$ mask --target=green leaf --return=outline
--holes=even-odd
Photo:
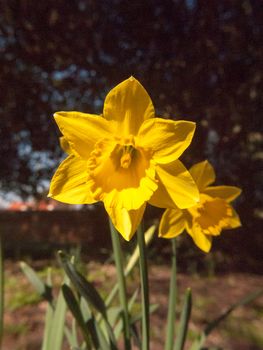
[[[89,282],[76,270],[75,266],[71,263],[67,257],[63,252],[59,251],[58,253],[62,266],[72,283],[84,298],[90,303],[105,317],[106,317],[106,308],[103,299],[102,299],[97,291],[90,282]]]
[[[61,350],[64,333],[65,322],[66,310],[66,305],[65,300],[63,296],[62,291],[60,291],[59,294],[53,315],[52,326],[49,336],[47,350]]]
[[[83,336],[87,345],[87,349],[91,349],[90,344],[90,336],[87,328],[82,314],[77,300],[76,299],[70,287],[63,283],[62,288],[62,292],[66,302],[69,308],[76,320],[82,331]]]
[[[77,336],[76,322],[74,318],[72,321],[72,325],[71,330],[66,326],[64,328],[64,332],[68,342],[70,345],[70,349],[79,346]]]
[[[255,292],[251,293],[236,303],[231,306],[223,313],[222,314],[207,325],[204,331],[204,334],[207,336],[211,333],[213,329],[217,327],[219,323],[223,320],[232,312],[238,307],[243,306],[249,303],[255,299],[263,294],[263,289],[262,289]]]
[[[142,312],[141,312],[136,315],[132,317],[130,322],[131,324],[132,325],[141,320],[142,318]],[[149,313],[151,314],[156,311],[159,307],[159,305],[157,304],[151,304],[149,308]]]
[[[183,350],[186,337],[188,329],[188,326],[190,318],[192,305],[192,300],[191,289],[187,288],[185,295],[185,297],[183,307],[181,314],[179,326],[176,339],[174,350]]]
[[[94,317],[92,320],[94,324],[94,326],[98,339],[100,347],[99,348],[100,350],[104,350],[115,349],[117,350],[117,346],[111,342],[110,345],[110,347],[104,335]]]
[[[108,318],[108,320],[112,327],[114,327],[120,316],[122,309],[122,308],[118,306],[116,306],[108,308],[107,312]]]
[[[85,279],[76,269],[74,265],[70,262],[66,255],[60,251],[58,253],[60,260],[61,264],[70,280],[82,297],[98,311],[100,312],[103,317],[104,321],[105,321],[106,327],[110,341],[110,349],[117,349],[115,337],[112,329],[107,319],[106,307],[103,300],[97,291],[90,282]],[[103,335],[97,324],[98,323],[94,323],[95,328],[99,338],[99,340],[103,345],[104,341]],[[93,318],[87,322],[92,322]]]
[[[54,314],[52,306],[50,302],[48,302],[47,307],[45,319],[45,323],[43,340],[41,350],[48,350],[48,339],[49,339],[52,327],[52,323],[53,315]],[[47,284],[51,289],[51,269],[48,269],[47,276]]]
[[[24,262],[21,262],[20,265],[21,268],[24,273],[30,282],[39,294],[46,300],[51,303],[53,299],[52,294],[52,290],[50,286],[46,284],[41,280],[37,274],[29,265]]]
[[[91,310],[90,309],[89,305],[85,298],[81,297],[80,300],[80,307],[81,311],[85,324],[92,339],[93,344],[95,349],[99,349],[100,345],[99,342],[99,338],[97,332],[97,328],[95,327],[95,323],[97,322]]]
[[[119,319],[121,314],[121,308],[119,308],[119,313],[116,318],[116,322],[118,319],[118,321],[115,326],[114,331],[114,333],[117,340],[120,336],[123,329],[123,320],[121,319]],[[131,312],[133,306],[138,295],[138,288],[134,293],[129,301],[128,306],[128,311]],[[130,319],[130,326],[132,325],[132,321]],[[114,324],[112,323],[111,323],[112,325]],[[141,315],[140,316],[141,318]]]
[[[228,317],[230,313],[231,313],[237,308],[241,306],[243,306],[249,303],[262,295],[263,295],[263,289],[260,289],[247,295],[236,303],[232,305],[224,312],[218,317],[216,318],[206,326],[204,330],[200,335],[197,340],[195,340],[190,349],[191,350],[198,350],[202,349],[203,346],[206,340],[206,339],[209,335],[219,324],[222,321]]]

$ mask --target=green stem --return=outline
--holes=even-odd
[[[170,241],[172,241],[172,261],[171,276],[170,281],[169,300],[168,309],[167,324],[166,335],[165,350],[173,350],[175,331],[175,325],[176,309],[177,287],[177,276],[176,255],[176,238],[174,238]]]
[[[149,293],[148,278],[147,255],[147,251],[145,241],[144,233],[141,225],[139,225],[137,232],[137,237],[140,255],[139,258],[140,267],[141,285],[142,307],[142,350],[149,350]]]
[[[183,350],[184,348],[187,333],[188,329],[191,312],[192,304],[192,300],[191,289],[187,287],[185,294],[183,306],[180,318],[176,341],[175,343],[174,350]]]
[[[4,320],[3,322],[4,314],[4,260],[3,247],[2,234],[0,231],[0,350],[2,347],[3,330],[4,324]]]
[[[139,250],[137,245],[127,264],[124,270],[124,274],[126,278],[131,272],[134,267],[137,263],[139,259]],[[148,245],[152,239],[156,228],[156,225],[151,225],[145,233],[145,239],[146,245]],[[115,284],[115,285],[108,296],[105,302],[105,305],[108,307],[112,302],[115,296],[118,291],[118,284]]]
[[[130,321],[128,310],[128,304],[126,290],[126,282],[124,274],[123,263],[123,259],[120,241],[120,237],[118,232],[115,228],[110,219],[110,227],[112,242],[114,256],[117,273],[119,294],[120,301],[123,312],[124,335],[125,346],[125,350],[130,350],[131,348]]]

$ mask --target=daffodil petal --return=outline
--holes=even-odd
[[[106,97],[104,104],[103,116],[108,120],[115,121],[115,126],[117,134],[123,136],[136,135],[140,127],[144,120],[154,117],[154,108],[151,100],[148,94],[142,85],[135,78],[131,77],[124,81],[111,90]]]
[[[148,202],[153,206],[160,208],[175,208],[175,204],[172,198],[169,194],[166,187],[165,187],[163,183],[159,180],[158,183],[158,187],[157,189],[152,195]]]
[[[237,187],[233,186],[209,186],[203,190],[203,194],[204,193],[212,197],[216,197],[221,198],[229,202],[233,201],[236,198],[241,194],[241,189]]]
[[[215,181],[215,173],[213,168],[211,164],[206,160],[196,164],[189,169],[189,173],[190,172],[198,187],[201,193],[202,192],[204,191],[202,190]]]
[[[190,144],[195,130],[195,123],[186,121],[179,121],[167,120],[159,118],[152,118],[154,119],[149,119],[144,122],[141,127],[137,139],[137,145],[152,152],[152,156],[156,163],[164,164],[169,163],[179,158],[180,156]]]
[[[50,187],[50,191],[48,196],[65,203],[74,204],[91,204],[96,202],[91,195],[90,189],[87,183],[87,161],[83,160],[79,157],[75,157],[74,155],[70,155],[61,163],[53,177],[51,181]]]
[[[166,238],[170,239],[175,237],[182,233],[185,228],[186,223],[184,218],[183,211],[177,208],[178,209],[167,209],[164,213],[161,219],[159,227],[159,237]]]
[[[59,138],[60,145],[64,152],[68,154],[68,155],[73,154],[75,153],[73,149],[71,147],[69,143],[64,136],[63,136]],[[77,155],[76,153],[75,155]]]
[[[199,198],[199,192],[190,174],[180,161],[177,160],[172,163],[160,165],[156,166],[156,171],[158,175],[159,181],[163,184],[158,186],[158,188],[153,194],[149,202],[151,204],[158,207],[163,207],[164,204],[172,204],[173,201],[173,207],[178,207],[182,209],[190,207],[194,205],[198,202]]]
[[[232,217],[229,218],[228,223],[228,227],[227,225],[226,229],[232,229],[237,228],[241,226],[242,226],[239,216],[236,212],[233,207],[231,207],[232,211]]]
[[[87,159],[94,147],[95,143],[101,139],[106,138],[112,138],[112,126],[110,122],[106,120],[101,116],[88,114],[77,112],[58,112],[54,114],[56,122],[59,127],[61,132],[66,138],[69,144],[71,149],[75,150],[82,158]]]
[[[213,236],[204,234],[201,229],[197,226],[192,226],[192,228],[190,229],[188,228],[187,230],[196,245],[203,251],[207,253],[211,250],[212,242],[212,237]]]
[[[118,206],[117,207],[113,207],[105,206],[105,208],[107,212],[110,217],[113,224],[118,231],[123,237],[127,241],[131,240],[141,221],[145,210],[146,204],[143,204],[139,209],[135,210],[131,210],[129,211],[124,208],[122,208]]]

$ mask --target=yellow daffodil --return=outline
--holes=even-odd
[[[156,118],[152,101],[144,88],[135,78],[131,77],[112,89],[106,97],[102,116],[75,112],[59,112],[54,115],[57,124],[64,136],[60,142],[69,155],[60,165],[52,179],[49,196],[62,202],[74,204],[91,204],[98,201],[102,201],[114,225],[126,240],[130,240],[141,220],[147,202],[159,207],[173,207],[186,208],[194,205],[199,200],[199,192],[190,174],[178,159],[191,142],[195,128],[195,123],[186,121],[175,121]]]
[[[215,176],[214,169],[208,161],[204,161],[195,165],[189,170],[199,189],[200,193],[200,202],[190,208],[184,209],[175,208],[173,209],[167,209],[163,215],[160,223],[159,232],[159,237],[172,238],[177,236],[186,230],[200,249],[207,252],[211,249],[212,237],[220,235],[222,229],[238,228],[241,224],[238,215],[230,204],[241,192],[239,188],[232,186],[210,186],[215,180]]]

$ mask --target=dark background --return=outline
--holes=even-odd
[[[1,0],[0,5],[0,116],[1,129],[0,142],[1,163],[0,174],[1,196],[14,192],[25,198],[32,194],[37,198],[45,197],[49,181],[62,156],[58,141],[59,133],[51,115],[57,110],[75,110],[93,113],[101,113],[105,94],[114,86],[131,75],[140,80],[151,96],[158,116],[191,120],[197,122],[197,130],[193,143],[183,156],[184,163],[189,166],[196,162],[208,159],[216,168],[218,184],[236,185],[243,189],[243,193],[236,206],[243,224],[241,229],[222,233],[221,237],[215,240],[214,249],[219,249],[243,266],[249,266],[254,269],[262,256],[263,237],[262,232],[262,168],[263,54],[263,16],[262,1],[242,0],[212,1],[178,0],[126,1],[122,0],[86,1],[82,0],[56,1]]]

